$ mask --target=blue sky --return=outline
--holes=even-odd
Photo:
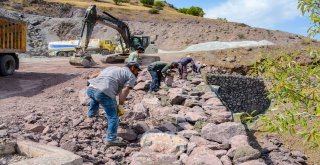
[[[206,15],[203,17],[210,18],[226,18],[228,21],[245,23],[246,24],[255,27],[259,27],[268,29],[279,30],[302,35],[307,36],[307,30],[310,24],[309,20],[306,16],[302,16],[301,12],[297,8],[298,0],[166,0],[167,2],[172,4],[178,8],[194,6],[198,6],[204,9]],[[319,35],[315,37],[319,40],[320,36]]]

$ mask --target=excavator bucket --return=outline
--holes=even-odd
[[[71,57],[69,61],[70,64],[76,66],[82,66],[86,68],[92,67],[96,65],[97,65],[97,62],[96,64],[91,56],[84,56],[86,57],[75,56],[75,55]]]

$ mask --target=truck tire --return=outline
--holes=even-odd
[[[15,72],[16,64],[14,57],[10,55],[3,55],[5,56],[0,56],[0,75],[2,76],[6,76],[11,75]]]
[[[67,53],[68,58],[69,57],[73,56],[76,52],[72,51],[71,51]]]
[[[59,52],[58,51],[57,56],[66,57],[68,56],[68,53],[66,52]]]

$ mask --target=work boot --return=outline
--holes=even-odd
[[[116,139],[112,141],[107,141],[106,144],[107,147],[113,146],[117,146],[122,147],[123,146],[127,146],[127,142],[124,141],[119,139]]]

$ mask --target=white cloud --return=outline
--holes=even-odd
[[[293,20],[296,18],[301,16],[300,12],[297,8],[297,0],[226,0],[225,2],[217,6],[205,10],[206,15],[204,16],[207,18],[226,18],[228,21],[245,23],[249,25],[259,27],[272,28],[276,25],[283,22]]]

